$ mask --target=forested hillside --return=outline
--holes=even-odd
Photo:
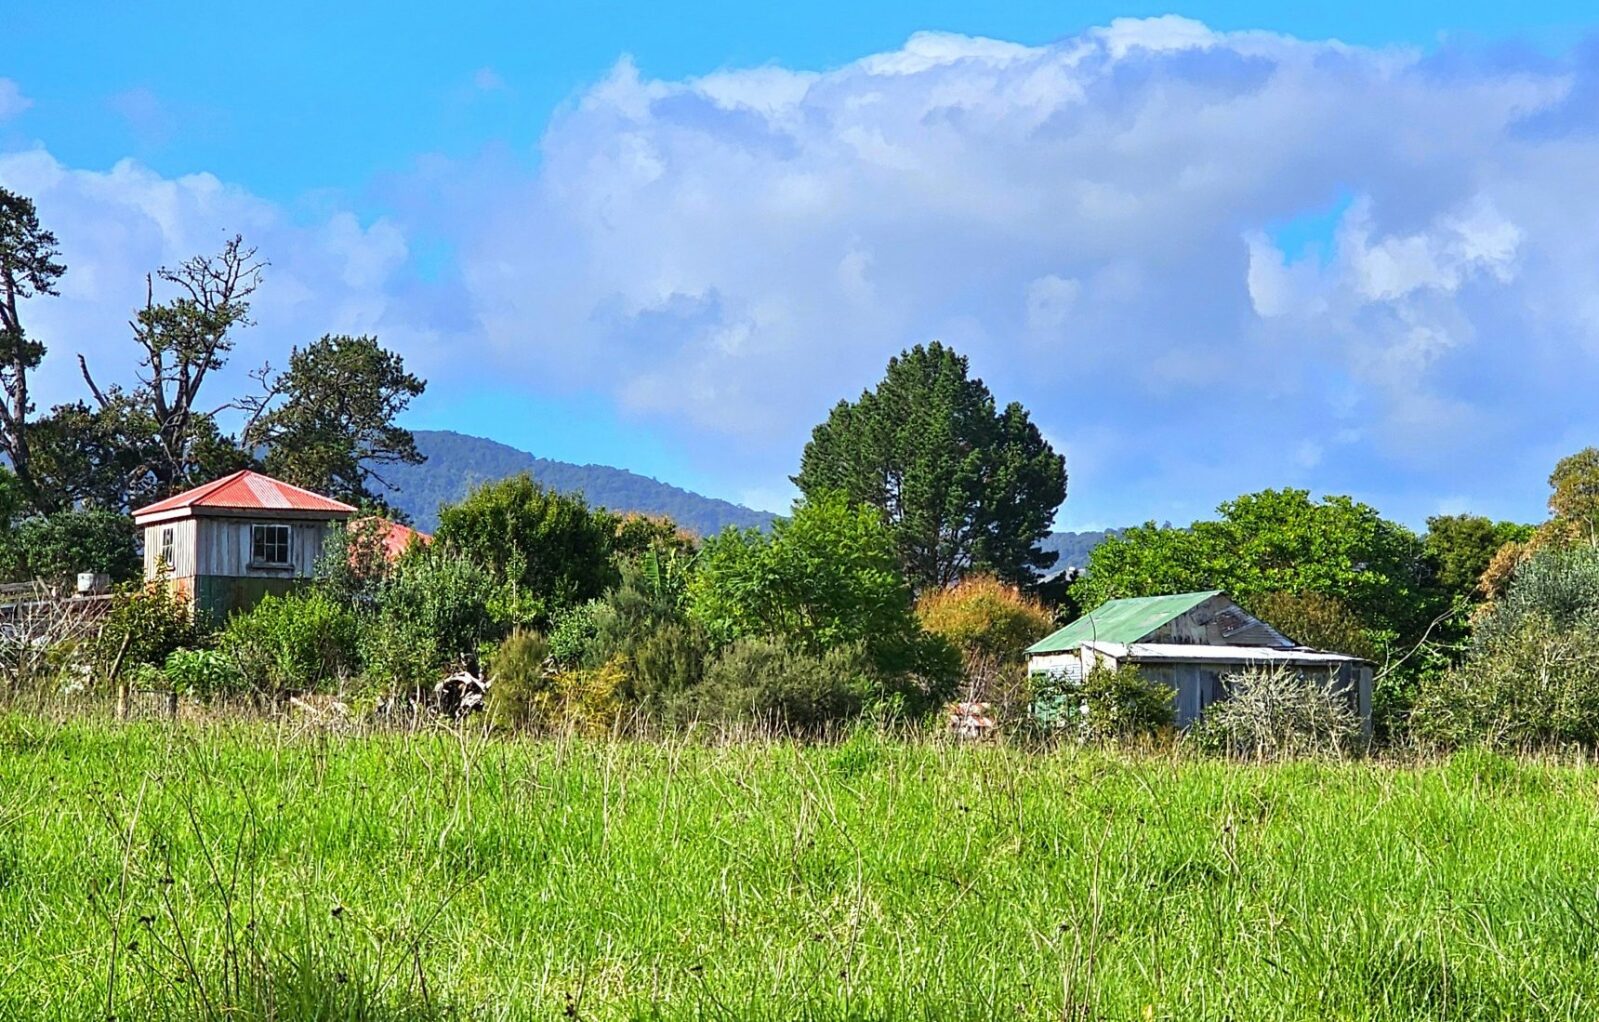
[[[1042,548],[1059,554],[1059,559],[1051,570],[1057,570],[1069,567],[1085,568],[1093,550],[1107,539],[1120,535],[1121,529],[1077,532],[1054,532],[1041,544]]]
[[[461,500],[474,485],[527,472],[542,485],[567,493],[582,492],[589,503],[618,511],[633,511],[671,516],[678,524],[708,537],[728,526],[766,528],[774,516],[718,499],[706,497],[629,471],[601,465],[580,465],[544,459],[492,440],[453,432],[452,431],[415,431],[417,449],[427,457],[421,465],[386,465],[380,474],[399,491],[385,495],[394,505],[412,516],[417,527],[429,532],[436,526],[439,504]]]

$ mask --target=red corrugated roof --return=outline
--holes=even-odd
[[[410,546],[413,541],[419,541],[424,544],[431,544],[433,536],[400,523],[380,519],[385,527],[384,541],[385,555],[390,562],[403,554]]]
[[[270,511],[287,510],[335,514],[352,514],[356,509],[349,505],[250,470],[242,470],[235,473],[149,505],[134,512],[136,518],[189,508],[209,508]]]

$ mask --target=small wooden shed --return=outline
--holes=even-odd
[[[152,579],[164,573],[192,600],[195,611],[219,621],[236,611],[248,609],[268,593],[281,595],[313,577],[328,535],[356,512],[355,507],[253,471],[243,470],[134,511],[134,521],[143,531],[145,576]]]
[[[1125,664],[1136,664],[1144,675],[1174,688],[1176,724],[1186,727],[1199,719],[1208,705],[1227,696],[1226,679],[1247,670],[1283,667],[1346,698],[1366,726],[1370,727],[1372,666],[1361,658],[1304,647],[1243,609],[1221,590],[1113,600],[1027,648],[1029,671],[1078,682],[1099,663],[1113,669]]]

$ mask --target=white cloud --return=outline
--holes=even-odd
[[[1382,494],[1422,515],[1469,478],[1497,494],[1513,476],[1536,494],[1547,435],[1599,435],[1599,192],[1599,141],[1580,84],[1599,75],[1599,54],[1580,50],[1558,60],[1369,49],[1255,33],[1225,33],[1173,17],[1123,21],[1042,47],[934,33],[826,72],[769,66],[672,81],[649,79],[626,57],[553,120],[533,171],[494,157],[421,165],[406,215],[372,221],[336,213],[307,228],[275,207],[205,175],[169,180],[126,165],[98,175],[66,169],[41,153],[5,157],[0,176],[37,181],[47,210],[97,255],[74,262],[81,301],[112,302],[95,335],[115,336],[132,279],[150,265],[214,246],[223,229],[270,237],[282,321],[309,335],[313,324],[374,324],[423,352],[448,337],[450,367],[530,389],[601,391],[700,463],[727,474],[729,491],[776,492],[815,420],[877,378],[888,355],[936,337],[958,344],[1002,400],[1019,399],[1076,443],[1072,518],[1110,521],[1198,512],[1239,491],[1282,482],[1285,465],[1319,487]],[[446,239],[458,262],[446,299],[419,292],[405,270],[417,234]],[[1272,227],[1357,196],[1316,256],[1288,255]]]
[[[215,253],[232,233],[242,233],[271,263],[253,309],[257,325],[241,331],[230,370],[214,384],[217,395],[243,384],[243,372],[268,360],[281,367],[289,348],[331,332],[375,332],[424,372],[441,370],[451,346],[420,297],[402,294],[401,270],[408,250],[399,228],[384,219],[364,226],[346,211],[308,225],[298,223],[280,207],[205,173],[169,179],[129,159],[104,172],[67,168],[43,149],[0,155],[0,184],[35,198],[42,221],[58,236],[68,271],[60,283],[60,296],[31,299],[22,311],[30,331],[51,350],[35,381],[35,397],[41,407],[84,396],[73,355],[84,353],[101,383],[132,382],[134,351],[126,322],[144,297],[144,275],[194,255]]]
[[[33,101],[23,94],[17,83],[12,79],[0,77],[0,123],[21,114],[33,105]]]

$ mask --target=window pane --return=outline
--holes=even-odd
[[[252,527],[252,560],[259,563],[274,564],[285,564],[289,562],[290,528],[285,525],[257,525]]]

